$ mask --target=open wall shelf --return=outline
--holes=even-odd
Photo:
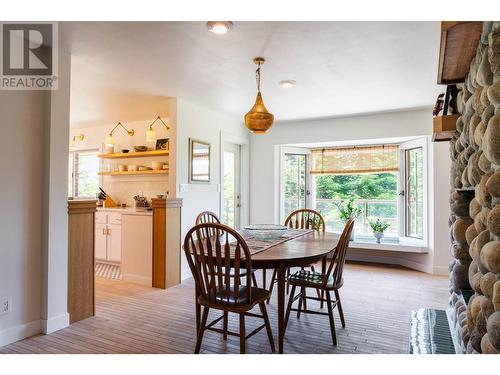
[[[158,150],[156,151],[133,152],[125,153],[121,153],[99,154],[98,156],[99,158],[108,159],[135,158],[140,157],[166,156],[169,155],[169,150]]]
[[[119,172],[121,171],[107,172],[99,172],[98,174],[102,176],[110,176],[131,175],[153,175],[168,174],[170,170],[147,170],[145,171],[127,171]]]

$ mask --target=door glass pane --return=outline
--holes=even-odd
[[[284,188],[283,195],[283,213],[285,218],[292,212],[298,209],[306,208],[306,155],[294,154],[285,154],[284,160],[283,179],[283,184]]]
[[[223,192],[224,206],[223,215],[223,222],[227,225],[234,228],[235,224],[236,210],[236,171],[235,154],[231,152],[224,152],[223,169],[224,167]]]
[[[423,238],[423,150],[420,146],[420,148],[411,149],[406,151],[406,218],[406,236],[418,238]]]
[[[69,155],[68,166],[68,197],[73,197],[73,193],[74,175],[74,153],[70,153]]]

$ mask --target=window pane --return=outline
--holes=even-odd
[[[97,156],[97,152],[90,152],[86,153],[75,153],[75,169],[74,173],[75,177],[74,197],[95,197],[99,190],[99,179],[98,175],[99,169],[99,160]]]
[[[318,175],[314,177],[315,187],[315,209],[321,213],[325,220],[327,231],[342,232],[344,225],[340,217],[336,204],[354,197],[354,204],[362,211],[355,221],[355,236],[372,236],[372,231],[368,221],[380,219],[390,224],[384,234],[389,237],[398,235],[397,204],[397,173],[371,173],[369,174],[329,175]]]
[[[423,238],[423,148],[416,148],[406,151],[406,177],[407,181],[406,192],[406,236],[418,238]]]
[[[306,204],[306,155],[285,154],[283,174],[284,187],[283,196],[283,213],[285,218],[292,212],[298,209],[305,208]]]

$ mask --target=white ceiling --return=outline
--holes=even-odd
[[[216,35],[207,31],[204,22],[73,22],[64,24],[73,57],[71,125],[91,124],[103,119],[111,121],[124,120],[128,113],[132,119],[154,110],[156,100],[166,97],[180,97],[242,118],[254,102],[256,92],[253,57],[262,56],[268,60],[262,69],[262,94],[268,110],[274,114],[276,121],[326,117],[431,106],[442,88],[435,84],[439,46],[439,22],[235,22],[232,30],[227,35]],[[281,88],[277,82],[286,79],[297,80],[296,86],[290,89]]]

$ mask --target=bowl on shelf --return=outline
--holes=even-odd
[[[147,151],[148,147],[147,149],[147,146],[134,146],[134,150],[137,152],[143,152]]]
[[[271,224],[256,224],[250,225],[244,227],[244,228],[248,235],[260,240],[270,240],[277,239],[283,236],[288,228],[286,226]]]
[[[121,172],[127,171],[127,167],[128,166],[121,164],[118,165],[118,170]]]
[[[144,166],[139,166],[138,170],[141,171],[145,171],[152,170],[152,168]]]
[[[138,165],[128,165],[128,171],[138,171],[139,167]]]
[[[153,161],[152,164],[152,169],[155,170],[161,170],[163,167],[165,163],[163,162],[157,161]]]
[[[129,152],[129,149],[122,149],[121,152],[126,154],[127,153]]]

